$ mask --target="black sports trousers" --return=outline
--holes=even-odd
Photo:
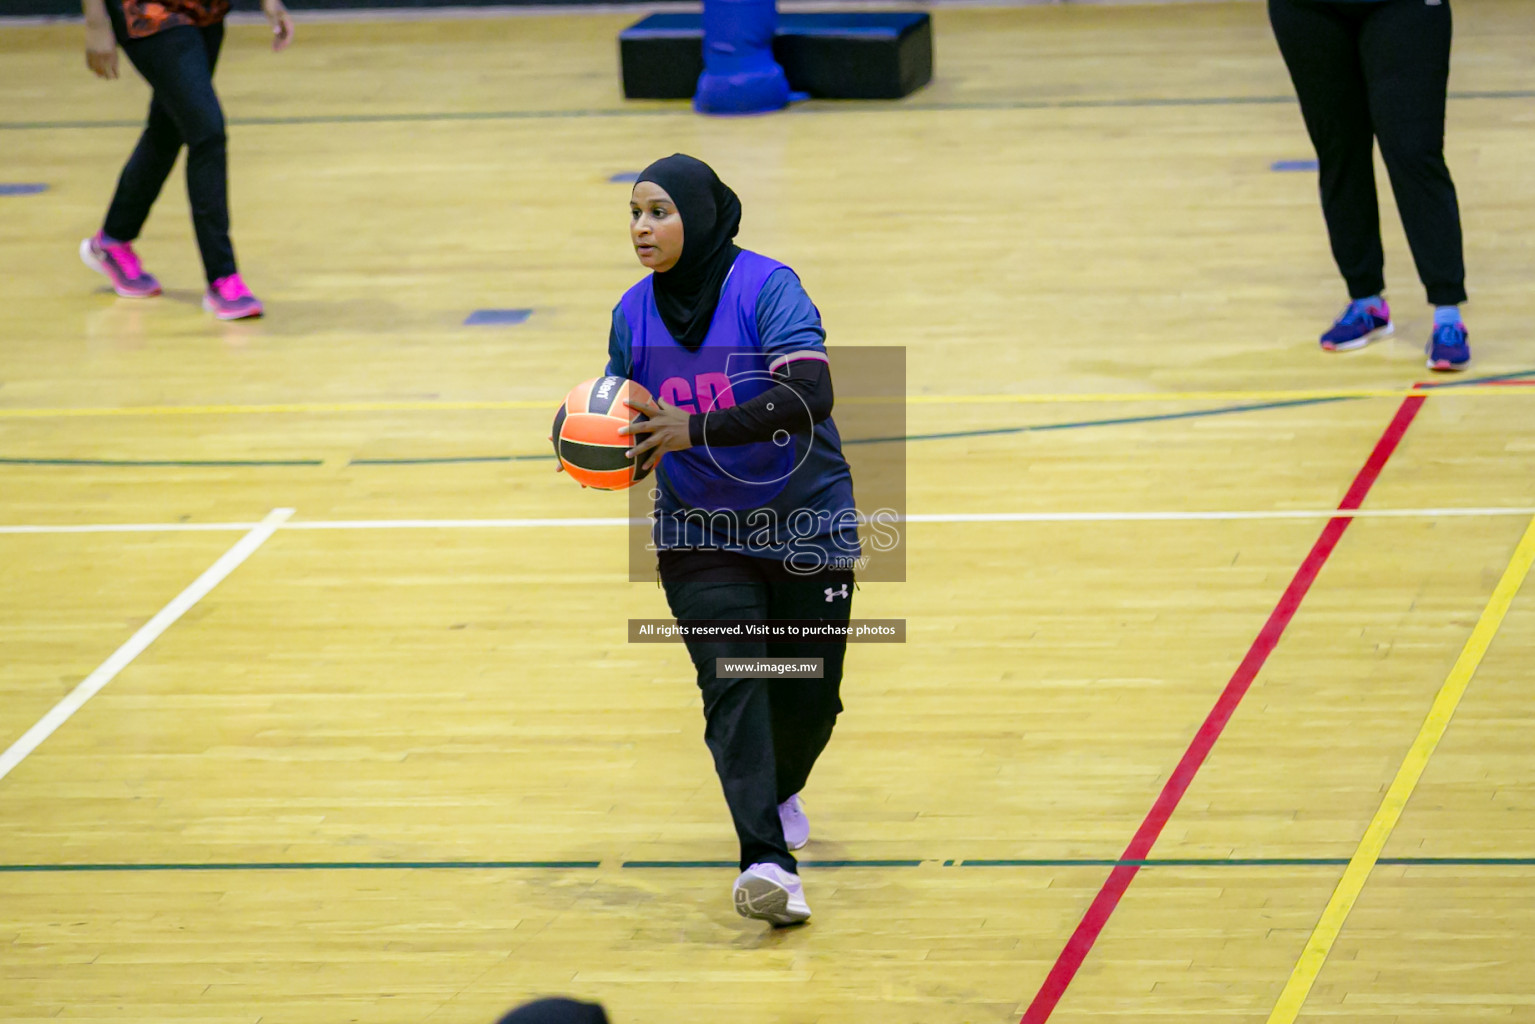
[[[741,868],[768,861],[794,873],[798,864],[786,845],[776,807],[803,788],[817,759],[828,743],[841,708],[840,687],[846,640],[840,639],[797,643],[769,643],[758,641],[686,641],[704,703],[705,735],[739,839]],[[810,575],[791,574],[776,560],[719,551],[661,551],[660,576],[673,614],[678,620],[816,620],[846,623],[850,615],[853,574],[850,570],[826,570]],[[716,658],[823,658],[823,679],[721,679],[716,676]]]
[[[107,5],[117,39],[129,60],[153,89],[146,127],[121,174],[103,226],[104,234],[118,241],[136,240],[184,144],[187,148],[186,183],[194,230],[208,282],[236,273],[235,256],[230,238],[225,117],[211,81],[224,35],[223,22],[206,27],[175,26],[136,40],[128,36],[120,0],[108,0]]]
[[[1431,304],[1454,305],[1466,300],[1461,225],[1456,192],[1443,156],[1446,97],[1452,33],[1450,0],[1377,0],[1368,3],[1331,0],[1269,0],[1269,17],[1300,102],[1305,123],[1318,157],[1322,206],[1333,253],[1353,299],[1379,294],[1386,288],[1372,145],[1378,140],[1417,270]]]

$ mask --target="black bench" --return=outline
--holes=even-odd
[[[916,90],[932,79],[932,27],[927,13],[851,12],[780,14],[773,48],[774,56],[784,70],[791,89],[821,99],[898,99]],[[619,35],[622,80],[625,96],[631,99],[684,99],[693,97],[702,68],[702,16],[698,14],[651,14]]]

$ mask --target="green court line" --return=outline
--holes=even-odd
[[[738,866],[738,861],[723,861],[688,860],[674,861],[638,860],[636,861],[625,861],[621,864],[624,868],[659,869],[733,868]]]
[[[421,465],[475,463],[495,463],[525,461],[552,461],[556,458],[553,454],[544,455],[514,455],[400,458],[357,458],[349,461],[347,465]]]
[[[942,866],[977,867],[1207,867],[1306,867],[1345,866],[1350,862],[1348,857],[1325,858],[1153,858],[1140,860],[1104,858],[1062,859],[967,859],[959,861],[944,861]],[[1400,857],[1379,859],[1378,864],[1402,866],[1535,866],[1535,857]]]
[[[1066,430],[1108,426],[1142,424],[1209,417],[1282,408],[1364,400],[1354,396],[1299,399],[1275,402],[1229,406],[1172,413],[1072,421],[1051,424],[1014,426],[939,433],[860,438],[842,438],[842,444],[846,446],[944,440]],[[488,463],[522,461],[555,461],[555,455],[519,455],[426,457],[397,459],[352,459],[348,466],[377,466]]]
[[[1013,100],[949,102],[812,101],[796,106],[795,111],[810,114],[886,112],[1017,111],[1295,105],[1294,95],[1265,96],[1187,97],[1139,97],[1074,100]],[[238,126],[284,126],[579,119],[694,116],[686,100],[664,107],[627,107],[560,110],[521,110],[233,117],[227,123]],[[119,128],[142,128],[142,120],[22,121],[0,122],[2,131]],[[1503,100],[1535,98],[1535,90],[1450,91],[1449,100]]]
[[[1114,867],[1126,866],[1141,867],[1177,867],[1284,866],[1310,867],[1321,866],[1342,866],[1348,864],[1348,858],[1208,858],[1096,859],[1067,860],[1045,859],[965,859],[956,866],[973,867],[1056,867],[1060,866],[1083,867],[1091,866]]]
[[[1144,424],[1334,403],[1367,400],[1361,396],[1329,396],[1224,406],[1214,408],[1133,416],[1070,421],[1052,424],[1030,425],[887,437],[844,439],[843,444],[848,445],[955,439],[1028,433],[1035,433],[1096,427]],[[1434,391],[1500,381],[1517,380],[1535,376],[1535,371],[1527,370],[1432,384]]]
[[[1522,866],[1535,865],[1535,858],[1522,857],[1383,857],[1377,860],[1377,865],[1414,866]]]
[[[135,863],[63,864],[0,864],[0,873],[166,872],[330,870],[412,870],[599,869],[603,862],[592,860],[488,860],[480,861],[322,862]],[[1344,867],[1350,860],[1345,857],[1315,858],[1153,858],[1140,860],[1105,858],[945,859],[835,859],[799,862],[807,868],[913,868],[933,863],[944,867],[1108,867],[1131,866],[1147,868],[1208,867]],[[1379,859],[1378,864],[1413,867],[1535,866],[1535,857],[1397,857]],[[620,862],[623,869],[735,869],[739,863],[726,860],[635,860]]]
[[[1427,390],[1435,390],[1455,388],[1502,381],[1521,380],[1535,376],[1535,370],[1513,371],[1499,374],[1457,379],[1445,379],[1430,381],[1420,381],[1416,387]]]
[[[1367,400],[1358,396],[1330,396],[1238,405],[1135,416],[1066,421],[1061,423],[1015,426],[937,433],[867,438],[843,438],[843,446],[957,439],[1165,422],[1324,404]],[[353,459],[348,465],[419,465],[518,461],[554,461],[555,455],[525,455],[432,457],[401,459]],[[1433,384],[1435,389],[1469,386],[1491,382],[1535,377],[1535,370],[1525,370]]]
[[[323,465],[323,460],[315,459],[289,460],[133,460],[0,457],[0,465],[66,466],[77,467],[111,467],[116,468],[135,467],[231,468],[270,467],[317,467]]]
[[[898,443],[914,441],[943,440],[1044,432],[1095,427],[1145,424],[1293,407],[1363,400],[1352,396],[1334,396],[1219,407],[1211,409],[1062,422],[1053,424],[1030,425],[911,435],[867,438],[843,439],[843,445]]]
[[[837,860],[802,861],[805,865],[818,868],[855,867],[918,867],[926,863],[919,859],[875,859],[863,860],[855,859]]]
[[[681,861],[637,860],[621,862],[624,869],[678,869],[701,868],[737,868],[738,861]],[[855,859],[853,860],[835,860],[799,861],[806,866],[821,868],[846,867],[920,867],[925,861],[906,859]]]
[[[1045,432],[1122,425],[1146,424],[1332,403],[1368,400],[1359,396],[1329,396],[1136,416],[1067,421],[1059,423],[1002,427],[950,432],[884,437],[842,439],[845,445],[917,442]],[[0,465],[96,466],[107,467],[178,467],[201,468],[234,467],[315,467],[323,465],[323,460],[251,460],[241,461],[40,459],[0,457]],[[535,454],[351,459],[347,466],[400,466],[499,463],[533,461],[555,461],[552,454]],[[1433,383],[1435,390],[1535,377],[1535,369]]]

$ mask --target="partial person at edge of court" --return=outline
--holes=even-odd
[[[1373,153],[1377,139],[1419,276],[1434,307],[1434,326],[1426,347],[1428,369],[1458,372],[1470,362],[1468,335],[1459,307],[1466,299],[1461,220],[1455,187],[1444,159],[1445,118],[1452,31],[1450,0],[1267,0],[1270,21],[1300,102],[1304,120],[1318,157],[1321,201],[1333,253],[1351,300],[1334,325],[1319,338],[1324,351],[1345,351],[1359,348],[1394,331],[1387,302]]]
[[[265,310],[238,273],[230,232],[225,116],[211,81],[222,45],[229,0],[83,0],[86,28],[86,62],[91,71],[105,80],[118,78],[118,45],[154,91],[145,129],[120,176],[101,229],[80,243],[80,255],[86,265],[109,278],[118,296],[147,299],[162,293],[160,282],[144,268],[133,246],[184,145],[187,149],[186,180],[194,230],[207,282],[202,306],[222,321],[261,316]],[[273,31],[273,52],[284,50],[292,41],[295,28],[282,0],[262,0],[262,9]]]
[[[497,1024],[609,1024],[609,1019],[602,1005],[558,997],[537,1000],[514,1009],[500,1019]]]

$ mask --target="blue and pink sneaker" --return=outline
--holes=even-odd
[[[1346,351],[1361,348],[1374,340],[1391,335],[1395,329],[1391,323],[1389,305],[1383,300],[1362,299],[1352,301],[1329,330],[1320,337],[1320,346],[1327,351]]]
[[[238,273],[214,280],[203,298],[203,308],[212,313],[220,320],[232,320],[262,316],[264,311],[261,303],[248,289]]]
[[[1427,348],[1428,356],[1426,364],[1431,371],[1450,372],[1463,370],[1471,360],[1468,341],[1468,331],[1463,323],[1436,325]]]
[[[109,278],[117,295],[132,298],[144,298],[160,295],[162,290],[158,280],[144,270],[130,243],[109,240],[101,231],[82,241],[79,250],[81,259],[87,266]]]

